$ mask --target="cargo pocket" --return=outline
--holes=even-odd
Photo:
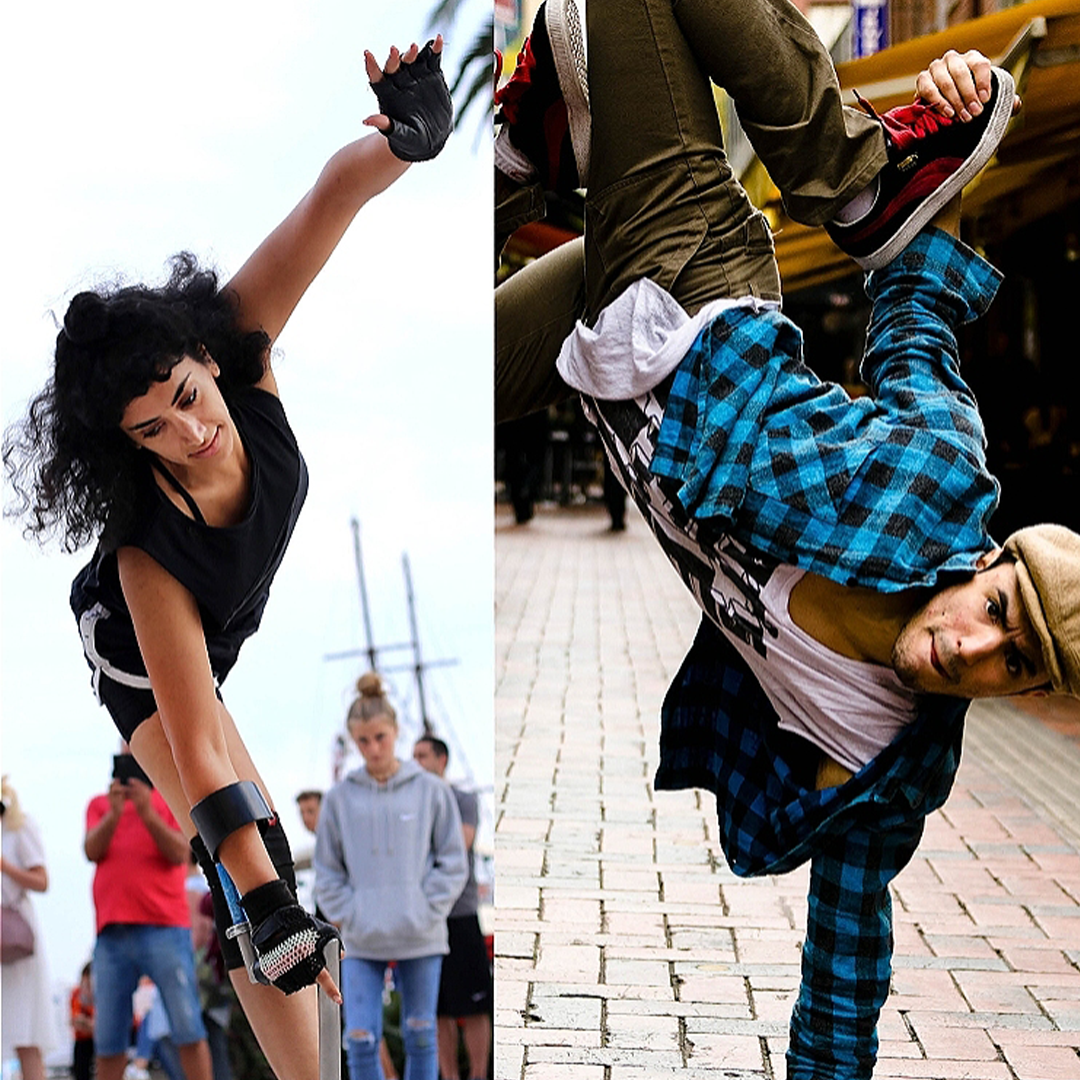
[[[708,220],[703,210],[688,193],[689,177],[684,169],[663,168],[617,181],[586,202],[585,256],[587,297],[590,315],[594,316],[629,286],[642,278],[648,278],[670,292],[676,279],[700,247],[708,231]]]

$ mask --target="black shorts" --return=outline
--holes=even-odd
[[[476,913],[448,919],[449,941],[449,952],[443,960],[437,1011],[437,1016],[457,1018],[487,1013],[492,1009],[492,973],[486,945]]]
[[[84,654],[92,673],[91,683],[99,702],[106,707],[122,737],[129,742],[136,728],[157,711],[157,706],[131,621],[122,615],[110,612],[100,604],[94,604],[78,615]],[[215,690],[220,701],[217,685],[222,678],[215,674]]]

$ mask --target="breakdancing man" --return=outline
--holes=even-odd
[[[955,329],[986,311],[999,283],[998,273],[958,240],[960,190],[993,155],[1015,106],[1012,78],[976,53],[949,53],[918,76],[918,103],[880,116],[843,108],[832,64],[812,29],[785,0],[588,0],[588,72],[573,0],[546,0],[512,82],[500,93],[502,129],[496,143],[497,232],[535,213],[540,190],[587,186],[585,236],[530,265],[496,290],[497,417],[508,420],[576,389],[617,473],[704,612],[698,635],[664,701],[658,788],[705,787],[715,791],[724,853],[738,875],[778,874],[811,860],[811,879],[802,981],[790,1026],[788,1077],[869,1077],[877,1055],[876,1020],[888,992],[892,943],[889,883],[914,854],[927,815],[945,801],[958,767],[964,714],[971,697],[1080,690],[1080,537],[1056,525],[1020,530],[998,548],[987,531],[999,490],[986,469],[982,420],[959,370]],[[862,373],[872,395],[855,401],[805,368],[799,331],[779,313],[780,288],[769,231],[726,165],[709,78],[730,92],[748,135],[796,220],[825,225],[836,242],[866,268],[873,309]]]

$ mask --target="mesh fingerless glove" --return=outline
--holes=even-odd
[[[287,884],[279,879],[257,887],[242,896],[242,904],[251,926],[251,940],[258,958],[258,970],[273,985],[288,995],[314,983],[325,966],[323,950],[330,941],[339,936],[335,928],[313,917],[297,904]]]
[[[433,159],[441,150],[453,128],[453,105],[441,68],[441,54],[433,51],[432,42],[428,42],[412,63],[402,62],[398,70],[392,74],[384,72],[382,79],[371,84],[377,98],[381,112],[391,119],[391,128],[385,133],[391,150],[399,159],[410,162]]]

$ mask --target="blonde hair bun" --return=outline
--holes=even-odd
[[[356,681],[357,696],[349,707],[346,720],[348,725],[361,721],[373,719],[383,719],[397,727],[395,710],[386,696],[382,679],[376,672],[367,672]]]
[[[357,692],[363,697],[368,698],[384,697],[385,695],[381,678],[376,672],[367,672],[358,679],[356,685]]]

